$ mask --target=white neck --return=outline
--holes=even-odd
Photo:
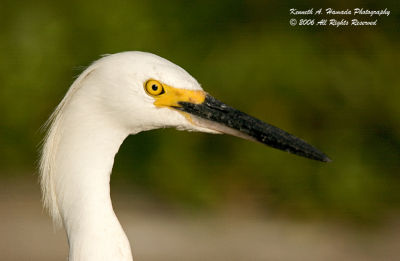
[[[110,177],[115,155],[124,139],[128,136],[129,132],[115,125],[110,116],[106,117],[97,111],[95,106],[90,107],[88,101],[76,99],[64,113],[60,128],[61,131],[54,166],[53,178],[58,207],[66,230],[70,247],[69,256],[70,261],[112,260],[125,261],[132,260],[131,249],[127,238],[113,210],[110,194]]]

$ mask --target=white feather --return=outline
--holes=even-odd
[[[63,224],[67,232],[70,249],[69,260],[132,260],[129,243],[113,211],[109,191],[109,181],[115,155],[124,139],[130,134],[152,129],[166,127],[175,127],[179,129],[212,132],[211,130],[193,125],[180,112],[167,108],[156,108],[153,103],[154,99],[144,92],[143,83],[148,79],[152,78],[174,87],[195,90],[202,90],[196,80],[180,67],[156,55],[140,52],[127,52],[106,56],[89,66],[74,82],[61,102],[57,107],[46,124],[48,131],[44,140],[40,163],[40,179],[44,205],[57,225]]]

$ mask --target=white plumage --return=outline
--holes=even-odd
[[[156,128],[173,127],[182,130],[189,130],[213,133],[227,133],[257,141],[304,156],[324,161],[328,161],[323,154],[304,145],[302,141],[272,126],[258,122],[249,116],[236,111],[217,101],[203,91],[198,82],[180,67],[156,55],[140,52],[126,52],[103,57],[87,68],[75,81],[48,121],[48,131],[44,141],[40,164],[40,179],[44,204],[56,224],[64,224],[70,246],[69,259],[74,261],[81,260],[87,261],[96,260],[132,260],[129,242],[114,213],[110,197],[109,181],[115,155],[121,144],[128,135]],[[157,92],[157,85],[146,85],[150,80],[156,80],[163,91],[155,95],[150,88]]]
[[[150,78],[155,78],[164,83],[180,88],[195,90],[201,90],[200,85],[185,70],[162,58],[152,54],[140,52],[126,52],[104,57],[87,68],[75,81],[49,120],[49,129],[44,143],[40,165],[40,177],[44,204],[56,224],[64,223],[70,246],[70,260],[131,260],[130,247],[125,235],[114,214],[111,203],[109,191],[109,181],[115,155],[124,139],[130,134],[161,127],[176,127],[180,129],[206,131],[205,129],[192,125],[180,112],[166,108],[157,108],[153,103],[154,99],[147,94],[143,88],[143,82]]]

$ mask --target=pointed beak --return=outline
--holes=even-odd
[[[202,90],[190,90],[171,87],[165,84],[161,84],[163,89],[161,95],[153,95],[155,100],[154,104],[158,107],[167,107],[175,109],[183,113],[190,122],[195,125],[217,133],[223,133],[228,134],[249,140],[256,141],[275,148],[308,158],[324,162],[332,161],[323,153],[314,147],[302,140],[274,126],[248,115],[221,102],[211,96]]]
[[[311,159],[326,162],[330,162],[330,158],[314,147],[302,140],[274,126],[248,115],[229,106],[219,101],[208,94],[205,93],[205,97],[202,102],[179,101],[177,106],[172,106],[176,109],[191,115],[191,119],[193,124],[219,132],[236,136],[246,139],[259,142],[272,147]]]

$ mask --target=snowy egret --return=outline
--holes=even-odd
[[[298,138],[222,103],[203,91],[198,82],[183,69],[167,60],[153,54],[141,52],[124,52],[103,57],[87,68],[75,81],[48,121],[48,131],[43,144],[40,166],[40,178],[44,204],[56,224],[63,224],[66,231],[70,248],[69,253],[69,260],[97,260],[133,260],[129,242],[115,214],[111,203],[109,182],[115,155],[123,141],[128,135],[157,128],[174,127],[180,130],[198,131],[212,133],[224,133],[255,141],[308,158],[326,162],[330,159],[320,151]]]

